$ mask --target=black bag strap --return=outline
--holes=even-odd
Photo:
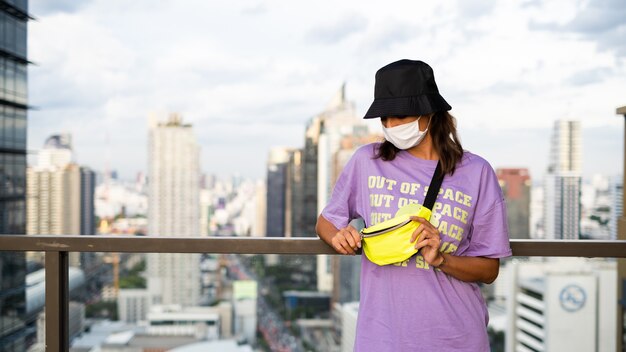
[[[426,195],[423,206],[427,208],[432,211],[433,207],[441,186],[444,176],[442,173],[441,164],[439,160],[437,165]]]

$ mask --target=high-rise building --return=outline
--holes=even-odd
[[[287,172],[289,161],[290,148],[275,147],[271,149],[268,161],[267,176],[266,219],[266,236],[271,237],[285,237],[286,233],[287,195],[287,183],[288,181]]]
[[[128,323],[135,323],[145,321],[148,313],[150,298],[149,292],[144,289],[120,289],[117,298],[117,307],[119,320]]]
[[[610,218],[613,205],[612,194],[613,190],[611,187],[610,177],[599,174],[594,174],[589,182],[584,182],[581,191],[581,238],[587,239],[606,240],[610,239]]]
[[[303,151],[300,149],[294,149],[289,151],[289,160],[286,169],[286,227],[285,229],[287,237],[312,237],[311,233],[306,231],[304,227],[304,202],[303,179],[303,165],[302,161]]]
[[[95,235],[95,210],[94,203],[95,181],[95,173],[87,167],[82,167],[72,162],[71,135],[55,135],[48,138],[43,149],[39,152],[37,165],[27,168],[27,234],[74,235]],[[85,253],[70,253],[70,266],[81,266],[81,257],[85,260],[94,256]],[[30,253],[33,258],[38,255],[43,253]]]
[[[548,173],[566,172],[581,173],[582,167],[581,151],[582,147],[581,134],[581,128],[580,121],[574,120],[556,120],[554,126],[551,138],[551,147],[549,157],[549,162]]]
[[[2,1],[0,8],[0,234],[26,234],[26,171],[27,111],[28,107],[27,92],[27,21],[29,20],[27,0]],[[0,351],[26,351],[28,342],[37,329],[27,327],[25,320],[25,279],[26,273],[25,254],[21,252],[0,252],[0,272],[3,273],[0,282]]]
[[[314,117],[309,124],[306,131],[304,158],[304,197],[305,203],[304,210],[307,217],[304,221],[304,229],[314,236],[315,224],[318,216],[326,205],[330,198],[338,170],[336,162],[336,156],[341,147],[342,140],[347,136],[361,137],[368,134],[368,129],[361,119],[357,119],[355,104],[346,99],[345,83],[331,100],[323,112]],[[317,259],[317,278],[318,290],[324,292],[331,292],[333,285],[332,267],[330,258],[321,254]],[[316,179],[312,179],[307,173],[315,173]],[[316,189],[311,183],[316,180]],[[317,161],[313,166],[312,160]]]
[[[291,148],[276,147],[271,149],[268,160],[267,177],[267,196],[263,197],[266,203],[263,207],[266,215],[265,223],[266,227],[266,236],[275,237],[303,237],[309,235],[304,230],[303,224],[304,218],[302,150]]]
[[[551,140],[550,161],[545,179],[544,206],[544,237],[550,239],[578,239],[580,234],[581,194],[581,133],[579,121],[572,121],[558,120],[555,124]]]
[[[210,227],[210,223],[212,214],[214,210],[213,205],[213,196],[211,190],[204,188],[202,188],[200,192],[200,235],[205,238],[211,234]]]
[[[330,256],[333,279],[332,295],[331,298],[332,302],[341,304],[349,302],[358,302],[360,299],[360,280],[361,258],[360,256]]]
[[[361,261],[360,257],[346,256],[332,256],[330,260],[333,279],[332,296],[333,303],[357,302],[360,298],[360,277]],[[357,130],[357,134],[343,137],[340,144],[340,149],[334,154],[333,163],[332,188],[334,186],[341,172],[356,150],[361,146],[378,141],[382,139],[382,135],[364,134],[367,131]],[[362,219],[352,220],[351,225],[360,230],[366,225]]]
[[[614,305],[607,303],[617,301],[616,263],[604,260],[593,260],[581,258],[567,258],[536,262],[521,262],[514,260],[507,263],[506,269],[509,282],[507,308],[506,351],[615,351],[617,330]]]
[[[38,152],[37,159],[37,167],[43,169],[53,169],[62,168],[73,161],[73,153],[72,138],[70,134],[65,133],[53,135],[47,138],[42,149]]]
[[[27,173],[28,177],[27,192],[28,196],[27,200],[28,208],[27,215],[28,219],[27,226],[27,234],[81,235],[81,197],[81,189],[80,179],[81,169],[77,164],[69,164],[59,170],[45,170],[34,168],[28,168]]]
[[[162,236],[185,237],[200,236],[199,202],[200,186],[199,147],[190,124],[184,124],[180,116],[173,113],[166,122],[152,121],[149,132],[149,185],[148,236]],[[179,304],[185,306],[197,306],[200,298],[200,254],[170,254],[149,254],[147,262],[148,278],[148,290],[152,298],[152,304]]]
[[[323,112],[317,116],[321,121],[318,139],[318,167],[317,172],[318,176],[317,185],[317,215],[321,212],[326,205],[331,195],[333,187],[333,177],[337,172],[334,167],[333,162],[336,153],[340,150],[342,139],[347,136],[362,136],[368,134],[368,128],[361,119],[357,118],[354,102],[348,101],[345,96],[345,83],[331,101]]]
[[[329,199],[338,175],[358,146],[380,140],[380,136],[371,136],[367,126],[356,117],[355,104],[346,100],[345,84],[331,100],[325,110],[312,118],[306,127],[304,149],[275,148],[271,151],[268,166],[266,213],[267,236],[308,237],[316,237],[315,226],[319,214]],[[330,257],[321,255],[317,257],[316,265],[318,289],[325,292],[331,292],[333,288],[333,265]],[[346,262],[342,270],[338,261],[336,267],[337,273],[342,272],[346,275],[354,271],[353,265]],[[353,293],[343,292],[342,296],[353,297]]]
[[[95,191],[96,175],[94,171],[87,167],[80,167],[80,207],[81,211],[80,230],[80,235],[95,235],[96,224],[95,221]]]
[[[321,120],[318,116],[308,122],[305,134],[305,140],[302,157],[302,185],[303,213],[302,226],[304,233],[315,234],[315,227],[317,220],[318,210],[317,197],[318,169],[318,148],[321,125]]]
[[[527,169],[523,168],[498,168],[496,173],[505,198],[507,209],[507,218],[510,238],[517,239],[530,239],[530,205],[531,179]]]
[[[334,162],[335,154],[340,148],[341,140],[347,136],[361,136],[367,133],[367,126],[356,116],[355,103],[346,99],[345,83],[331,100],[325,109],[309,121],[306,128],[304,148],[302,154],[302,188],[304,204],[303,209],[303,229],[305,233],[315,236],[315,226],[318,215],[326,204],[331,194],[335,176],[337,172]]]

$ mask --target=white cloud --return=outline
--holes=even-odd
[[[147,117],[151,111],[176,111],[193,124],[203,148],[203,168],[209,172],[225,173],[239,171],[244,175],[262,177],[270,145],[302,146],[305,121],[320,111],[345,80],[349,98],[356,101],[358,110],[362,115],[373,98],[374,73],[381,66],[401,58],[421,59],[433,65],[440,90],[458,117],[462,135],[469,134],[465,147],[472,150],[476,128],[502,137],[518,160],[542,167],[540,158],[524,158],[523,145],[529,138],[515,139],[519,128],[548,130],[557,118],[575,118],[583,121],[583,128],[615,128],[623,122],[613,114],[616,106],[626,104],[622,91],[626,75],[625,54],[604,48],[625,29],[619,23],[606,30],[607,40],[580,31],[596,28],[582,12],[588,8],[568,1],[538,2],[524,5],[506,1],[438,2],[329,2],[295,3],[284,0],[270,2],[138,1],[133,2],[96,0],[77,7],[61,4],[56,7],[33,1],[30,11],[39,19],[29,24],[29,59],[37,63],[29,72],[30,103],[40,109],[29,113],[29,148],[38,149],[49,134],[71,130],[80,162],[101,170],[107,162],[127,177],[146,167]],[[507,155],[492,148],[493,160],[505,160]],[[607,2],[609,9],[623,11],[626,5]],[[607,165],[616,165],[617,156],[606,155]],[[586,148],[595,148],[595,141],[584,141]],[[547,141],[533,141],[533,145],[544,145]],[[234,157],[223,158],[226,151]],[[594,7],[596,13],[606,8]]]
[[[351,13],[353,14],[347,14],[337,19],[333,23],[327,24],[323,24],[310,31],[306,36],[312,43],[335,44],[340,42],[349,36],[353,34],[364,30],[367,26],[368,20],[361,16],[362,15]]]

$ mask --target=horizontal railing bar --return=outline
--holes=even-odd
[[[511,240],[511,246],[514,256],[553,257],[572,257],[605,258],[626,258],[626,241],[622,240],[603,241],[597,240],[554,240],[550,241],[538,240]]]
[[[335,254],[333,250],[322,241],[316,238],[242,237],[196,237],[134,236],[82,236],[60,235],[8,235],[0,237],[0,250],[25,251],[57,251],[80,252],[118,252],[141,253],[222,253],[245,254]]]
[[[0,251],[56,251],[79,252],[118,252],[141,253],[217,253],[250,254],[336,254],[334,250],[318,238],[249,237],[171,237],[127,236],[120,235],[110,236],[35,235],[34,235],[0,235]],[[626,240],[603,241],[597,240],[511,240],[511,246],[514,256],[567,257],[589,257],[626,258]]]

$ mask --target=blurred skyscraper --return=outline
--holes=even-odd
[[[362,120],[357,118],[354,103],[346,100],[345,83],[322,112],[314,117],[306,125],[304,149],[284,148],[275,148],[271,151],[268,163],[267,184],[266,236],[307,237],[316,237],[315,226],[319,214],[328,201],[337,178],[344,166],[356,149],[362,145],[380,140],[380,136],[370,135],[369,130]],[[354,276],[353,272],[358,269],[358,263],[343,261],[332,264],[330,256],[317,256],[317,274],[318,290],[330,293],[333,289],[333,270],[340,279]],[[346,301],[358,295],[358,280],[355,284],[357,289],[346,289],[343,293],[335,292],[336,300]],[[340,295],[345,298],[339,299]]]
[[[333,303],[337,303],[358,302],[360,298],[360,278],[361,258],[358,256],[331,256],[331,267],[333,279],[332,296]],[[367,130],[358,130],[355,135],[344,136],[341,140],[339,148],[334,155],[333,160],[332,188],[334,186],[341,172],[356,150],[361,146],[381,140],[383,136],[367,134]],[[358,229],[364,227],[364,220],[354,220],[351,224]]]
[[[0,234],[26,234],[26,168],[27,89],[27,40],[28,2],[25,0],[1,1],[0,12]],[[0,252],[0,272],[3,276],[0,280],[0,352],[26,351],[28,340],[33,337],[36,329],[25,326],[25,279],[26,273],[25,256],[24,252]]]
[[[356,116],[355,103],[346,99],[345,83],[331,100],[323,112],[314,117],[309,123],[305,136],[304,168],[303,183],[305,205],[304,210],[304,229],[313,236],[315,235],[315,224],[318,216],[326,205],[331,195],[336,176],[340,171],[336,162],[336,154],[341,148],[342,139],[347,136],[362,137],[368,135],[368,129],[364,122]],[[331,292],[333,288],[333,278],[330,258],[321,254],[317,259],[317,276],[318,290],[324,292]]]
[[[303,195],[304,204],[303,211],[303,232],[314,236],[317,217],[327,202],[331,194],[334,178],[337,173],[334,163],[335,153],[339,150],[342,138],[346,136],[354,136],[358,137],[367,134],[367,126],[356,116],[355,103],[346,100],[345,83],[331,100],[323,112],[313,117],[308,123],[305,133],[305,143],[302,160],[303,165],[302,169]]]
[[[79,171],[80,173],[80,207],[81,211],[80,230],[80,235],[95,235],[96,228],[95,209],[95,193],[96,175],[94,171],[87,167],[80,167]]]
[[[305,133],[305,141],[302,156],[302,186],[303,214],[302,225],[304,233],[314,234],[317,220],[318,210],[317,182],[318,178],[318,146],[322,120],[318,118],[313,118],[308,122]]]
[[[567,258],[544,261],[523,262],[516,260],[508,262],[504,274],[508,279],[506,346],[506,351],[616,351],[616,336],[618,331],[615,316],[615,305],[608,302],[617,302],[616,263],[611,261],[579,258]]]
[[[510,238],[517,239],[530,239],[530,234],[529,226],[530,222],[530,200],[531,180],[527,169],[523,168],[519,169],[511,168],[500,168],[495,171],[504,194],[507,208],[507,218]]]
[[[271,149],[269,156],[267,172],[266,225],[266,236],[271,237],[286,237],[286,217],[287,191],[288,177],[287,172],[291,149],[287,148],[277,147]]]
[[[149,184],[148,236],[164,236],[187,237],[200,235],[199,202],[200,186],[199,147],[190,125],[183,123],[180,115],[172,114],[166,122],[151,121],[149,133],[149,170],[148,174]],[[200,298],[200,254],[149,254],[147,262],[148,282],[148,290],[152,298],[152,304],[179,304],[185,306],[198,305]]]
[[[304,218],[303,165],[302,161],[304,152],[300,149],[294,149],[289,151],[289,158],[286,170],[286,218],[285,235],[288,237],[311,237],[311,233],[306,231],[304,227]]]
[[[551,146],[548,170],[545,178],[544,209],[544,236],[548,239],[578,239],[580,233],[581,199],[581,130],[579,121],[572,121],[560,120],[555,122],[551,140]]]
[[[351,136],[358,137],[367,135],[368,129],[362,119],[357,118],[354,102],[346,100],[345,83],[330,102],[324,111],[313,119],[320,119],[320,128],[318,138],[317,167],[317,215],[325,207],[331,195],[334,184],[333,177],[337,172],[333,162],[335,155],[340,149],[342,139],[347,136]]]
[[[606,240],[610,239],[611,235],[610,230],[610,219],[613,207],[612,192],[610,177],[599,174],[594,174],[589,182],[583,182],[581,193],[581,238],[587,239]]]
[[[70,134],[52,135],[47,139],[43,149],[39,151],[37,164],[27,169],[27,233],[31,235],[37,234],[44,235],[95,235],[95,211],[94,207],[95,173],[87,167],[82,167],[72,161],[73,157],[71,138]],[[71,252],[70,257],[70,266],[81,266],[81,253]],[[37,252],[32,255],[43,255]],[[82,258],[92,257],[87,255]]]

